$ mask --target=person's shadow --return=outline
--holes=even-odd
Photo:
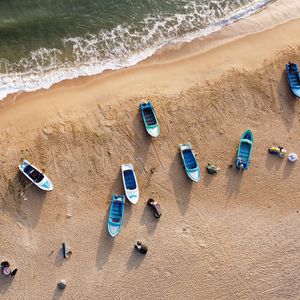
[[[140,223],[141,225],[145,225],[147,227],[147,231],[150,235],[154,234],[155,231],[158,223],[158,219],[154,217],[153,210],[153,209],[146,204],[144,207],[143,213],[140,219]]]
[[[266,168],[269,170],[275,169],[276,171],[279,170],[279,169],[283,162],[283,159],[274,154],[267,153],[266,158]]]
[[[64,290],[60,289],[57,287],[56,288],[54,291],[54,293],[52,299],[52,300],[56,300],[60,299],[63,294]]]
[[[284,179],[288,178],[291,174],[295,166],[295,163],[291,162],[287,160],[284,168],[283,177]]]
[[[5,294],[6,292],[10,287],[12,283],[12,281],[14,277],[8,277],[2,274],[2,271],[0,274],[0,294]]]
[[[139,267],[142,263],[144,260],[146,255],[139,253],[134,247],[129,258],[127,262],[126,268],[129,272],[129,270],[140,268]]]

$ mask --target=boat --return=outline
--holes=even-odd
[[[140,106],[141,115],[144,123],[145,128],[148,134],[153,137],[158,137],[160,133],[160,126],[159,126],[155,111],[151,102],[150,101],[146,103],[141,103]]]
[[[253,146],[254,138],[252,133],[251,130],[246,130],[241,137],[237,155],[236,166],[239,169],[243,169],[248,170],[249,165]]]
[[[109,234],[113,237],[117,236],[120,233],[124,215],[125,195],[119,195],[113,194],[112,199],[109,215],[108,222],[108,230]]]
[[[185,170],[188,176],[191,180],[195,182],[199,182],[200,181],[200,177],[201,175],[197,160],[193,151],[191,143],[186,143],[188,144],[179,144],[179,148],[184,165]]]
[[[122,172],[123,186],[124,186],[125,194],[127,198],[131,203],[135,204],[138,202],[139,198],[139,191],[137,182],[134,170],[133,165],[129,163],[130,164],[122,164],[121,168]]]
[[[297,64],[293,63],[289,63],[287,64],[286,65],[286,72],[288,79],[289,84],[292,92],[296,97],[300,98],[300,73]]]
[[[20,171],[33,183],[38,187],[43,190],[45,191],[49,191],[53,190],[53,185],[49,178],[44,174],[36,167],[30,163],[26,160],[23,160],[22,164],[18,166]]]

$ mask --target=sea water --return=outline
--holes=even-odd
[[[150,56],[157,50],[167,44],[188,41],[200,36],[206,35],[220,29],[230,23],[256,12],[273,0],[0,0],[0,99],[5,98],[8,94],[23,91],[31,91],[42,88],[47,88],[61,80],[100,73],[108,69],[117,69],[132,65]]]

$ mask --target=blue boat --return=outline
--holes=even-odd
[[[200,177],[201,175],[197,160],[193,151],[191,143],[186,143],[188,144],[179,144],[179,151],[180,149],[182,159],[184,164],[185,170],[188,176],[191,180],[195,182],[199,182],[200,181]]]
[[[249,165],[253,146],[254,138],[252,133],[251,130],[246,130],[241,137],[237,155],[236,166],[239,169],[243,169],[248,170]]]
[[[109,234],[113,237],[117,236],[120,233],[121,227],[123,220],[124,214],[125,196],[123,195],[119,195],[113,194],[112,199],[108,221],[108,228]]]
[[[295,96],[300,98],[300,73],[297,64],[293,63],[288,63],[290,64],[286,64],[286,72],[288,79],[289,84],[292,92]]]
[[[158,137],[160,133],[160,126],[159,126],[155,111],[151,102],[149,101],[150,102],[140,104],[140,109],[145,128],[148,134],[153,137]]]
[[[49,178],[44,174],[36,167],[26,160],[23,160],[22,164],[18,166],[20,171],[33,183],[41,189],[45,191],[49,191],[53,190],[53,185]]]

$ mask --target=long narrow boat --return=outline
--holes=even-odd
[[[140,106],[141,115],[145,126],[145,128],[148,134],[153,137],[158,137],[160,133],[160,128],[156,115],[155,111],[151,102],[150,101],[146,103],[141,103]]]
[[[182,159],[184,164],[185,170],[188,176],[191,180],[195,182],[199,182],[200,181],[200,177],[201,175],[197,160],[193,151],[191,143],[186,143],[188,144],[179,144],[179,151],[180,149]]]
[[[20,171],[33,183],[41,189],[45,191],[49,191],[53,190],[53,185],[49,178],[44,174],[36,167],[27,161],[27,160],[23,160],[22,164],[18,166]]]
[[[300,73],[297,64],[291,63],[287,64],[286,65],[286,72],[288,79],[289,85],[292,92],[295,96],[300,98]]]
[[[108,228],[109,234],[113,237],[117,236],[120,233],[124,215],[125,195],[119,195],[113,194],[112,199],[109,216],[108,221]]]
[[[130,164],[122,164],[121,168],[122,172],[123,186],[124,186],[125,194],[127,198],[131,203],[135,204],[138,202],[139,198],[139,191],[135,173],[134,170],[133,165],[129,163]]]
[[[252,133],[251,130],[246,130],[241,137],[237,155],[236,166],[239,169],[243,169],[248,170],[249,165],[253,146],[254,138]]]

